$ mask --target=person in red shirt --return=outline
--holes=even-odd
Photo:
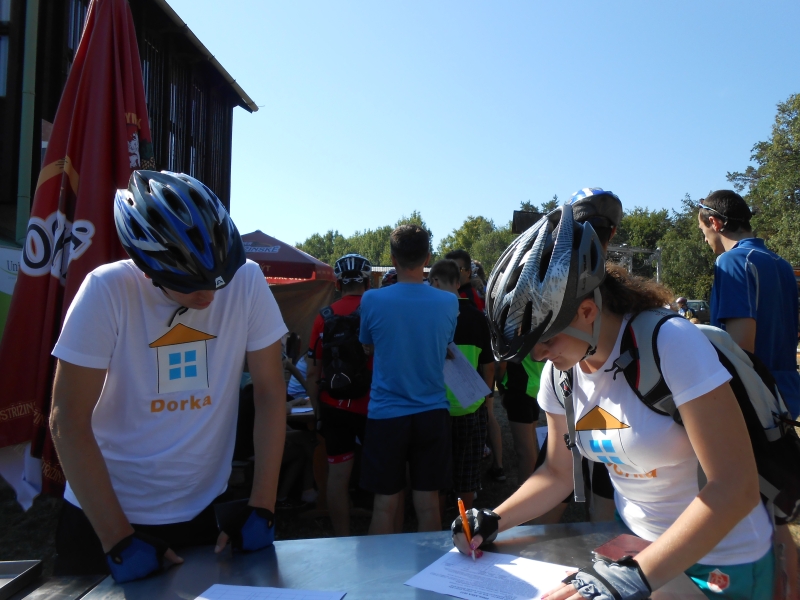
[[[324,381],[323,364],[323,339],[325,320],[321,314],[316,317],[309,342],[307,383],[309,394],[318,419],[322,424],[322,435],[325,440],[328,459],[327,502],[334,531],[337,536],[350,536],[350,508],[349,485],[357,443],[363,444],[369,398],[369,391],[359,397],[339,399],[333,397],[328,389],[329,383]],[[356,311],[360,306],[362,295],[370,286],[371,265],[368,259],[357,254],[349,254],[338,259],[334,265],[334,272],[337,278],[336,287],[343,297],[329,307],[334,315],[346,316]],[[367,369],[372,370],[372,356],[367,358]]]

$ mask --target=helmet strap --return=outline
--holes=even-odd
[[[587,357],[593,355],[596,351],[600,335],[602,307],[602,298],[599,288],[595,288],[593,295],[593,299],[598,308],[598,313],[592,325],[592,333],[588,334],[570,326],[566,327],[561,333],[565,334],[585,342],[589,345],[586,353],[581,360],[583,360]]]

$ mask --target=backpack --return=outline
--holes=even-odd
[[[772,375],[767,367],[754,355],[740,348],[725,330],[710,326],[697,325],[714,346],[720,361],[732,376],[730,384],[742,411],[752,445],[758,471],[760,492],[774,523],[781,525],[795,521],[800,517],[800,473],[796,467],[800,462],[800,440],[794,428],[800,424],[791,419]],[[635,315],[625,326],[620,345],[620,356],[613,362],[614,378],[621,373],[639,399],[650,409],[662,415],[669,416],[682,426],[680,415],[673,401],[671,393],[662,375],[656,337],[662,325],[671,318],[683,318],[668,309],[651,309]],[[573,370],[560,372],[559,384],[554,386],[558,400],[566,410],[569,433],[565,435],[565,441],[573,454],[573,463],[576,501],[584,501],[583,480],[580,474],[580,454],[577,449],[572,394]],[[698,473],[700,489],[706,482],[701,468]]]
[[[338,400],[355,399],[365,396],[369,392],[372,379],[372,372],[368,366],[368,359],[359,340],[360,322],[360,306],[348,315],[336,315],[330,305],[319,311],[325,323],[321,339],[322,347],[322,377],[319,385],[333,398]]]

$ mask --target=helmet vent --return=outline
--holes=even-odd
[[[129,221],[130,227],[132,233],[135,238],[141,240],[146,239],[146,236],[143,230],[139,224],[134,218]]]
[[[192,221],[191,216],[184,202],[175,192],[170,189],[165,187],[163,191],[163,196],[164,200],[174,214],[183,221],[189,225]]]
[[[197,226],[195,226],[186,230],[186,235],[197,250],[199,255],[205,253],[205,242],[201,233]]]

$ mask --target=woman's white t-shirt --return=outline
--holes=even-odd
[[[99,267],[87,276],[70,307],[53,356],[79,366],[107,370],[105,383],[92,417],[92,429],[108,469],[113,488],[129,521],[138,524],[166,524],[191,520],[225,490],[230,475],[238,407],[239,384],[247,352],[262,349],[279,340],[287,330],[273,296],[258,265],[248,260],[237,272],[230,284],[217,292],[209,308],[178,313],[180,306],[155,287],[129,259]],[[75,505],[80,505],[68,482],[64,499]]]
[[[615,502],[621,518],[636,535],[651,541],[657,539],[679,516],[699,492],[698,475],[699,462],[684,428],[673,421],[671,417],[661,415],[648,408],[634,393],[623,375],[613,376],[612,363],[619,357],[621,336],[629,318],[625,318],[614,348],[605,365],[589,375],[576,366],[573,385],[577,444],[583,456],[607,466],[615,492]],[[730,380],[730,375],[720,362],[712,345],[698,327],[683,319],[670,319],[661,327],[657,341],[662,373],[678,407],[709,392]],[[710,565],[728,565],[748,563],[758,560],[767,552],[771,544],[772,526],[763,504],[759,503],[711,552],[697,562]],[[552,414],[565,414],[553,388],[553,368],[545,366],[538,401],[545,411]],[[749,437],[738,442],[749,445]]]

